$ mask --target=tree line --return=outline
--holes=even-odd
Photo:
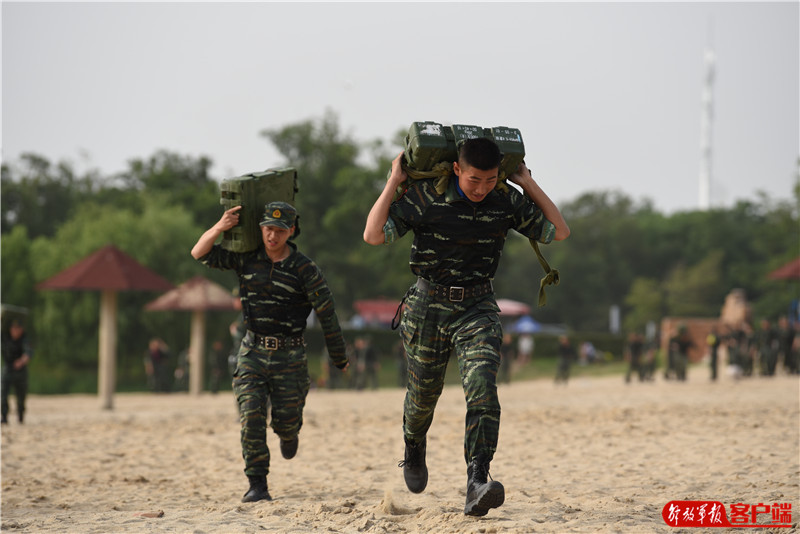
[[[36,290],[34,286],[110,242],[177,286],[198,273],[232,290],[237,282],[233,273],[209,270],[194,261],[188,253],[200,234],[217,221],[222,211],[219,201],[219,181],[230,176],[211,176],[212,160],[204,156],[183,155],[163,150],[148,157],[130,159],[124,171],[107,177],[92,169],[79,174],[70,162],[52,162],[32,152],[2,165],[1,218],[2,303],[30,309],[29,327],[36,341],[37,359],[56,375],[70,375],[75,369],[96,372],[98,297],[94,293]],[[548,287],[548,305],[533,311],[539,322],[564,324],[573,331],[592,332],[608,331],[608,308],[620,306],[625,330],[642,330],[646,323],[668,316],[718,317],[725,296],[732,288],[744,288],[756,316],[773,318],[786,313],[797,294],[797,283],[768,280],[766,274],[800,254],[798,211],[800,188],[797,183],[786,199],[775,200],[762,193],[756,198],[739,200],[733,207],[662,214],[647,200],[636,200],[617,190],[585,192],[560,206],[573,232],[568,240],[541,248],[551,265],[560,271],[561,285]],[[296,201],[300,217],[299,247],[321,266],[334,293],[341,320],[351,317],[353,301],[383,296],[399,300],[414,280],[408,266],[409,236],[393,246],[371,247],[361,240],[365,218],[382,187],[391,159],[402,147],[403,130],[390,142],[358,143],[340,128],[337,116],[330,111],[322,117],[262,131],[263,139],[276,147],[284,160],[272,166],[292,166],[298,170],[299,190]],[[119,298],[120,369],[139,368],[148,337],[160,336],[175,348],[188,344],[189,318],[182,313],[146,312],[143,305],[159,296],[151,293],[120,293]],[[535,304],[542,270],[526,239],[511,232],[494,284],[498,296]],[[210,336],[223,339],[233,315],[221,313],[210,320]]]

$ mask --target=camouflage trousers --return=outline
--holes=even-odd
[[[496,379],[500,361],[502,330],[498,315],[499,310],[491,294],[456,302],[437,300],[413,286],[407,297],[401,325],[401,331],[408,364],[407,390],[404,405],[404,436],[415,443],[425,436],[431,425],[436,404],[442,392],[447,364],[452,352],[456,354],[466,405],[464,456],[467,464],[479,454],[490,462],[496,449],[499,431],[500,409],[496,385]]]
[[[232,384],[239,408],[241,427],[241,443],[246,475],[265,475],[269,473],[270,455],[266,440],[268,411],[271,417],[270,425],[279,439],[290,440],[298,434],[303,422],[303,411],[310,384],[307,361],[304,347],[281,350],[268,350],[252,345],[246,338],[242,343],[239,351]]]

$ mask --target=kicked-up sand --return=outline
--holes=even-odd
[[[707,368],[694,368],[687,382],[664,381],[624,384],[622,377],[574,378],[564,387],[545,379],[499,386],[502,407],[501,434],[490,474],[506,487],[505,504],[481,519],[463,515],[467,472],[463,457],[464,398],[459,387],[447,387],[440,400],[428,439],[429,483],[424,493],[416,495],[406,490],[398,463],[404,457],[401,427],[403,391],[399,389],[360,392],[312,390],[308,397],[298,455],[288,462],[280,456],[277,437],[270,430],[267,438],[273,458],[268,483],[274,501],[243,504],[239,501],[248,487],[240,452],[238,419],[232,393],[192,395],[117,394],[113,411],[103,411],[96,396],[31,396],[25,425],[17,425],[12,401],[11,423],[2,427],[2,532],[105,533],[129,532],[224,533],[368,532],[372,533],[697,532],[699,528],[677,530],[665,524],[660,512],[672,500],[708,500],[731,504],[790,504],[792,528],[771,529],[775,532],[796,531],[800,509],[800,381],[797,376],[757,377],[736,381],[724,375],[718,383],[709,383]]]

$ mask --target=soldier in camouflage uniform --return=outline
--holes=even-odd
[[[437,193],[432,179],[416,180],[403,196],[393,202],[393,193],[408,177],[401,164],[403,153],[396,158],[384,189],[369,213],[364,234],[365,241],[374,245],[392,242],[412,229],[414,236],[409,265],[418,279],[408,292],[401,328],[408,364],[408,378],[403,420],[405,455],[401,464],[408,489],[418,494],[427,486],[426,435],[432,422],[435,406],[442,391],[446,367],[451,352],[455,351],[467,404],[464,450],[468,476],[465,515],[481,516],[504,502],[504,488],[498,481],[487,482],[489,466],[495,452],[499,429],[500,408],[496,387],[502,332],[491,282],[497,268],[508,230],[513,228],[522,234],[545,243],[566,238],[570,232],[559,210],[535,182],[524,164],[508,179],[520,186],[525,194],[512,187],[505,190],[496,189],[501,154],[496,144],[487,138],[469,139],[461,147],[445,192]]]
[[[270,455],[266,442],[267,412],[271,403],[271,426],[280,439],[280,449],[284,458],[290,459],[296,454],[305,401],[310,385],[303,334],[308,316],[313,308],[321,323],[330,357],[336,367],[343,369],[348,365],[343,337],[335,311],[333,299],[320,269],[292,243],[288,241],[295,231],[296,210],[286,202],[273,202],[266,205],[261,227],[264,247],[245,253],[231,252],[214,243],[223,232],[238,224],[240,205],[225,211],[219,222],[202,235],[191,252],[193,257],[209,267],[234,270],[238,274],[243,317],[246,332],[239,349],[233,387],[238,403],[242,426],[241,441],[246,474],[251,486],[243,498],[243,503],[270,499],[266,478],[269,471]]]

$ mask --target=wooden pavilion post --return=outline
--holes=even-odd
[[[99,341],[98,392],[102,409],[113,410],[113,397],[115,389],[117,345],[117,291],[105,289],[101,292],[100,312]]]
[[[202,310],[195,310],[192,312],[189,354],[190,395],[198,395],[203,391],[204,377],[204,362],[205,324],[205,312]]]

